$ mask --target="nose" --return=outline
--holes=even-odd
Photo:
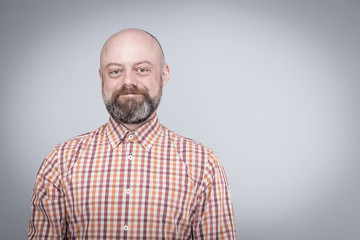
[[[137,85],[137,81],[136,76],[132,71],[127,71],[124,75],[124,84],[127,85]]]

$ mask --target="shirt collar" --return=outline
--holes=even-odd
[[[160,136],[162,132],[162,128],[156,113],[155,116],[149,121],[143,125],[133,132],[137,138],[137,139],[147,152],[149,152],[159,136]],[[117,122],[111,117],[106,127],[106,133],[110,143],[113,148],[115,148],[124,140],[126,136],[130,131],[126,127],[121,124]]]

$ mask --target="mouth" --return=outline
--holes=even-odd
[[[131,96],[129,97],[134,96],[138,96],[143,94],[137,93],[129,93],[127,94],[122,94],[119,96]]]
[[[125,93],[118,96],[118,98],[119,100],[124,101],[132,99],[137,100],[143,99],[141,98],[144,97],[143,94],[139,93]]]

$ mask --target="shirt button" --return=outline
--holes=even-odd
[[[129,135],[128,139],[129,137],[129,139],[133,139],[134,136],[133,135]]]
[[[129,228],[126,224],[123,228],[124,231],[128,231]]]
[[[125,195],[130,195],[131,191],[131,189],[126,189],[125,193],[127,194]]]
[[[128,158],[128,160],[133,160],[135,158],[131,155],[129,155]]]

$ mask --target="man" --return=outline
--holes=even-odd
[[[235,225],[229,188],[223,167],[213,152],[199,143],[176,134],[160,124],[156,112],[162,93],[162,88],[168,81],[170,73],[161,46],[155,37],[148,33],[137,29],[126,29],[115,34],[108,39],[101,52],[99,73],[102,84],[103,98],[107,109],[111,116],[108,123],[94,131],[74,138],[59,145],[50,153],[41,166],[37,176],[32,199],[32,206],[28,232],[28,239],[236,239]]]

